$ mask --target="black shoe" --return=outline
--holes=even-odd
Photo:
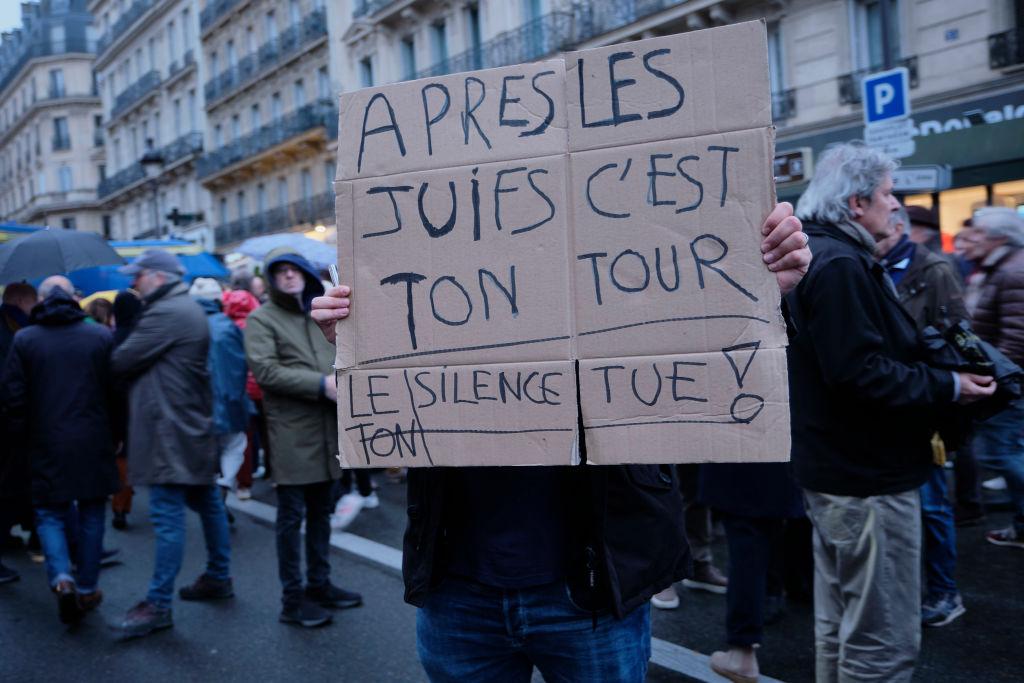
[[[308,599],[313,601],[324,607],[343,609],[357,607],[363,604],[362,597],[357,593],[345,590],[329,583],[322,587],[307,587],[305,592]]]
[[[100,567],[103,568],[113,566],[121,563],[120,556],[120,549],[105,549],[101,551],[100,562]]]
[[[332,614],[319,605],[307,599],[302,599],[284,604],[278,620],[284,623],[296,624],[308,628],[313,628],[325,625],[332,620]]]
[[[131,608],[116,627],[119,641],[145,636],[155,631],[173,627],[172,614],[170,608],[161,608],[144,600]]]
[[[180,598],[184,600],[201,601],[223,599],[234,597],[232,579],[216,580],[203,573],[192,585],[182,587],[179,591]]]
[[[10,583],[20,579],[20,574],[16,571],[0,563],[0,584]]]
[[[127,513],[123,512],[114,512],[111,524],[114,529],[120,530],[124,530],[128,527],[127,520]]]
[[[75,584],[71,581],[65,580],[60,582],[52,589],[57,596],[58,606],[59,618],[62,623],[70,625],[77,624],[82,618],[85,613],[79,603],[79,598]]]

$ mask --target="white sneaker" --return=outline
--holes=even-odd
[[[362,507],[365,509],[375,509],[379,507],[380,505],[379,497],[375,491],[368,496],[363,497],[363,503]]]
[[[654,607],[661,609],[674,609],[678,608],[680,604],[680,600],[674,586],[669,587],[651,597],[651,602]]]
[[[364,506],[364,500],[362,496],[357,493],[350,493],[341,497],[331,518],[331,527],[336,530],[342,530],[348,527]]]
[[[236,496],[238,500],[248,500],[252,498],[251,490],[247,488],[238,488],[236,492]]]
[[[981,485],[987,490],[994,491],[1002,491],[1007,489],[1007,483],[1004,477],[1001,476],[983,481]]]

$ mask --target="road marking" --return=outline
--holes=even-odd
[[[727,679],[719,676],[709,669],[709,657],[696,651],[653,637],[651,662],[659,666],[707,683],[728,683]],[[335,547],[393,569],[401,571],[402,563],[402,551],[389,546],[346,532],[334,532],[331,536],[331,545]],[[227,498],[227,505],[235,510],[248,514],[265,522],[274,523],[276,518],[276,507],[253,499],[241,501],[231,494]],[[762,675],[758,680],[764,683],[782,683],[775,679]]]

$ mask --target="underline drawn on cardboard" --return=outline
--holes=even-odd
[[[568,53],[547,61],[434,77],[353,91],[341,95],[336,193],[339,269],[359,298],[348,319],[337,327],[339,459],[345,467],[539,465],[598,464],[786,460],[789,452],[789,413],[784,329],[778,285],[762,261],[760,226],[776,201],[770,168],[774,150],[765,23],[758,21]]]

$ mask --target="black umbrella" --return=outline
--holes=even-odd
[[[72,271],[97,266],[124,263],[123,259],[99,234],[60,229],[44,229],[0,245],[0,284],[29,280],[56,274],[66,274]]]

